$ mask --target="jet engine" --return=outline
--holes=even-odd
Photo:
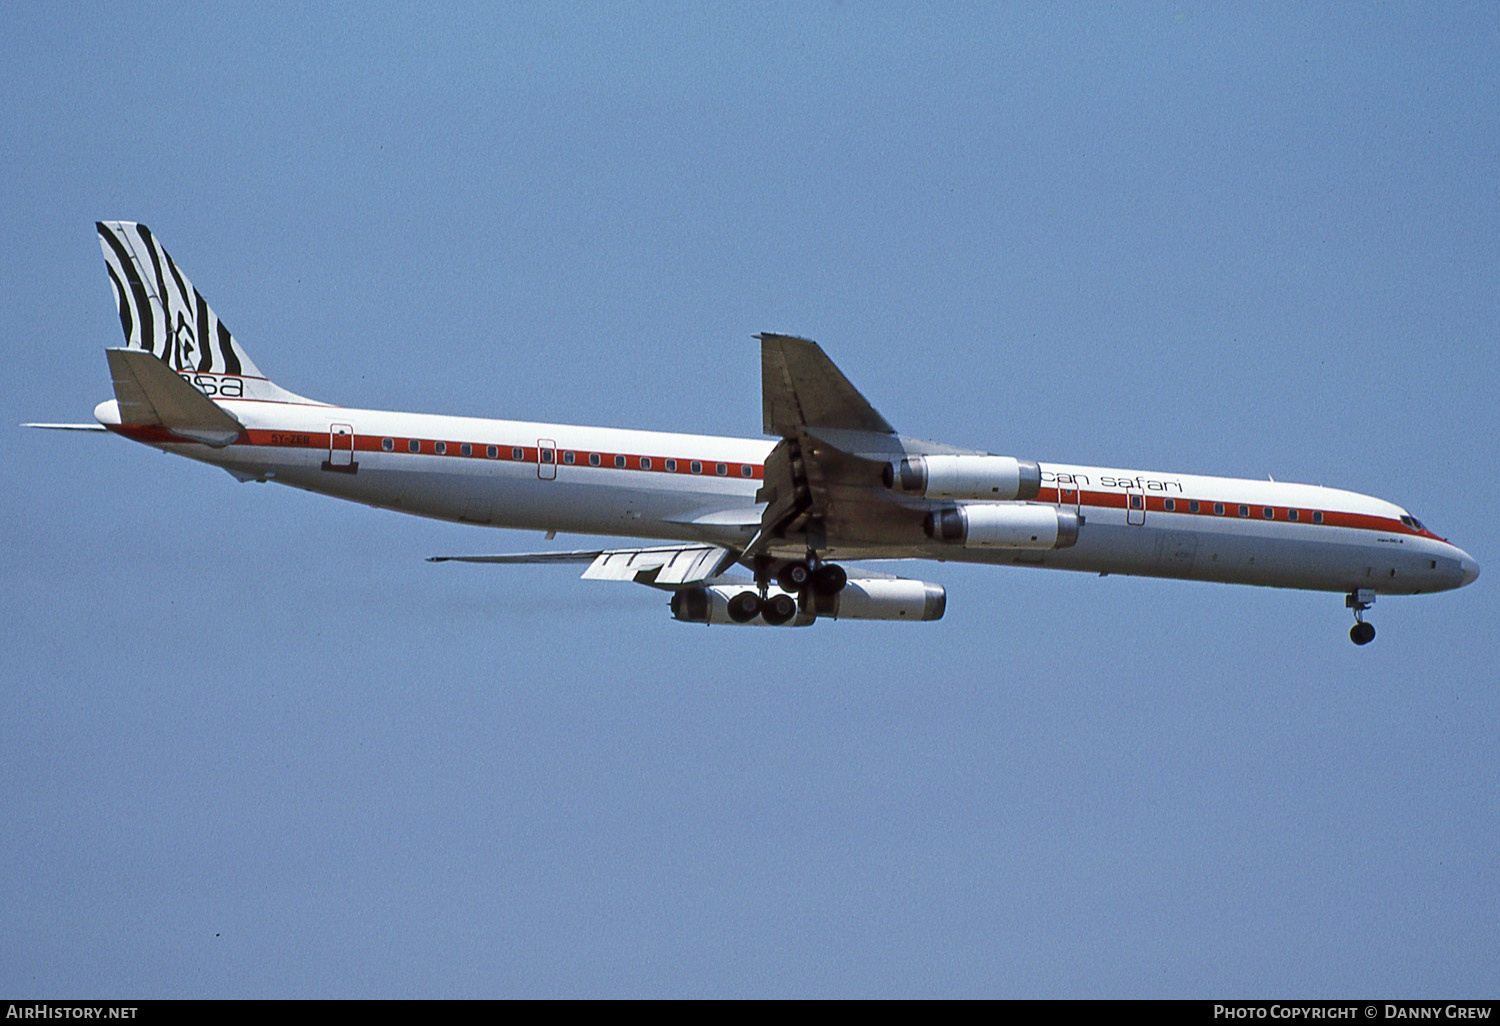
[[[910,579],[850,579],[837,594],[824,596],[807,589],[801,602],[793,595],[772,586],[763,603],[752,585],[710,585],[676,591],[671,600],[672,616],[679,621],[714,624],[743,624],[757,626],[806,626],[823,617],[854,620],[938,620],[945,614],[946,590],[940,585]]]
[[[959,543],[968,548],[1060,549],[1075,545],[1084,518],[1076,511],[1043,504],[1001,503],[963,503],[949,508],[935,511],[927,516],[924,527],[928,536],[938,541]]]
[[[896,465],[887,465],[883,473],[885,485],[926,498],[943,499],[974,499],[996,501],[1036,499],[1040,491],[1041,475],[1039,465],[1031,461],[991,455],[929,455],[904,458]]]

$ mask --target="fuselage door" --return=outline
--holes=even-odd
[[[538,459],[537,472],[540,480],[555,480],[557,473],[557,452],[555,440],[547,439],[539,439],[537,444],[538,448]]]
[[[1067,481],[1059,480],[1057,485],[1058,491],[1058,506],[1073,506],[1077,512],[1081,513],[1082,509],[1081,496],[1081,486],[1071,478]]]
[[[357,464],[354,460],[354,445],[355,437],[353,427],[347,424],[331,424],[329,431],[329,453],[327,461],[322,465],[325,470],[353,473],[357,471]]]
[[[1143,526],[1145,521],[1145,508],[1144,493],[1140,488],[1127,488],[1126,500],[1127,524],[1134,526]]]

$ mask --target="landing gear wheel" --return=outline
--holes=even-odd
[[[798,593],[802,591],[812,576],[812,570],[806,562],[793,562],[784,567],[777,576],[777,584],[784,591],[791,593]]]
[[[1354,644],[1361,646],[1369,644],[1375,638],[1375,627],[1364,621],[1364,614],[1374,604],[1376,596],[1373,590],[1365,589],[1357,589],[1347,595],[1345,601],[1346,608],[1352,609],[1356,623],[1350,631],[1350,637]]]
[[[831,564],[824,564],[812,573],[811,582],[812,589],[815,594],[822,597],[829,597],[838,593],[847,585],[847,573],[840,565]]]
[[[783,625],[794,617],[797,611],[797,602],[788,594],[779,594],[770,598],[762,605],[761,612],[762,617],[769,625]]]
[[[755,618],[761,611],[761,598],[753,591],[744,591],[729,599],[727,611],[730,618],[737,623],[746,623]]]

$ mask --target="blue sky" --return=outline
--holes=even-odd
[[[1500,16],[1492,6],[844,5],[12,6],[0,41],[3,417],[10,440],[0,575],[0,993],[17,996],[985,996],[1494,996],[1500,976],[1494,581],[1497,284],[1500,280]],[[147,222],[266,373],[295,392],[351,405],[753,436],[760,426],[757,330],[813,337],[903,432],[1027,458],[1307,481],[1367,492],[1406,505],[1490,571],[1462,593],[1380,601],[1376,644],[1356,650],[1340,595],[936,564],[905,570],[948,586],[948,617],[933,625],[833,623],[795,632],[686,626],[647,590],[578,581],[569,569],[428,565],[427,554],[541,548],[541,536],[438,524],[256,484],[113,438],[21,431],[24,420],[84,420],[110,389],[102,349],[121,340],[92,222]]]

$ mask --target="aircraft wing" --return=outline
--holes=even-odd
[[[758,557],[799,558],[809,549],[840,558],[884,558],[913,554],[927,540],[921,526],[930,504],[901,495],[884,486],[883,477],[889,467],[908,455],[971,452],[900,436],[812,340],[768,333],[757,336],[762,343],[763,431],[783,438],[766,460],[763,486],[756,498],[766,504],[759,531],[741,558],[748,564]]]
[[[814,342],[792,336],[764,333],[758,336],[762,344],[763,430],[765,434],[789,437],[804,427],[819,427],[889,435],[895,435],[895,430],[867,401]]]
[[[630,581],[670,589],[696,584],[716,576],[735,561],[737,554],[717,545],[697,544],[627,548],[463,556],[438,556],[428,558],[432,562],[450,561],[500,564],[589,563],[581,577],[585,579]]]

